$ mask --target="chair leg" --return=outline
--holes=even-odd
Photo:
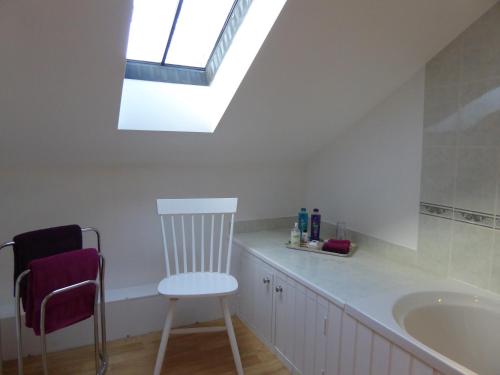
[[[240,356],[236,339],[229,309],[226,296],[221,298],[221,303],[224,315],[225,323],[227,330],[231,346],[233,356],[237,372],[238,375],[242,375],[244,374]]]
[[[154,371],[154,375],[160,375],[165,355],[168,340],[172,324],[176,299],[169,299],[169,306],[165,323],[162,334],[162,336],[159,348],[156,362]]]

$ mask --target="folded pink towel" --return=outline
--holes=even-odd
[[[26,314],[26,326],[33,328],[36,335],[40,335],[40,325],[41,305],[44,298],[52,291],[87,280],[95,280],[98,273],[99,256],[96,249],[82,249],[59,254],[31,261],[29,265],[30,271],[28,283]],[[86,285],[76,289],[53,296],[46,305],[45,332],[49,333],[68,326],[88,318],[94,314],[94,301],[96,289],[95,285]]]
[[[350,249],[350,241],[348,240],[338,240],[330,239],[324,243],[322,250],[330,252],[333,252],[343,254],[348,254]]]

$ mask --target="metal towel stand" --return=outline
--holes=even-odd
[[[49,294],[43,299],[41,307],[40,328],[42,359],[44,375],[48,375],[47,359],[45,325],[45,310],[47,303],[53,296],[87,285],[92,284],[96,286],[96,291],[94,303],[94,312],[93,316],[94,328],[94,344],[96,368],[96,374],[99,375],[105,374],[108,366],[108,360],[106,342],[105,300],[104,283],[105,259],[101,253],[101,241],[100,234],[97,229],[90,227],[80,229],[82,233],[87,232],[95,232],[97,240],[97,249],[100,256],[98,281],[94,280],[88,280],[62,288],[55,290]],[[18,375],[24,375],[23,365],[23,361],[21,309],[20,286],[22,280],[29,274],[30,270],[26,270],[17,277],[15,284],[16,312],[16,328],[17,344],[18,366]],[[16,242],[10,241],[0,245],[0,251],[4,248],[14,246]],[[99,346],[98,311],[99,311],[101,326],[101,349]],[[98,309],[98,296],[100,299],[100,309]]]

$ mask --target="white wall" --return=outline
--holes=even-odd
[[[414,77],[368,114],[363,120],[347,129],[330,144],[310,160],[307,169],[307,207],[319,207],[323,212],[323,219],[330,222],[345,221],[350,228],[371,236],[413,249],[417,249],[418,221],[418,206],[420,195],[420,179],[422,148],[424,86],[425,71],[420,71]]]
[[[156,213],[156,198],[164,197],[236,196],[240,198],[236,221],[294,215],[298,207],[303,204],[304,188],[299,182],[304,178],[304,167],[275,167],[214,168],[133,168],[115,168],[60,170],[0,171],[1,180],[0,189],[1,202],[0,229],[0,241],[9,241],[15,234],[38,228],[75,223],[85,226],[93,226],[101,230],[103,251],[107,259],[107,288],[114,289],[157,282],[165,273],[159,219]],[[12,251],[8,250],[0,254],[0,305],[12,300]]]

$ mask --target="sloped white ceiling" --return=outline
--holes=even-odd
[[[319,148],[327,144],[340,131],[360,118],[402,84],[428,60],[497,1],[491,0],[289,0],[233,99],[214,134],[150,133],[116,130],[125,60],[126,39],[132,0],[0,0],[0,167],[15,167],[27,165],[98,164],[223,164],[288,163],[304,161]]]

